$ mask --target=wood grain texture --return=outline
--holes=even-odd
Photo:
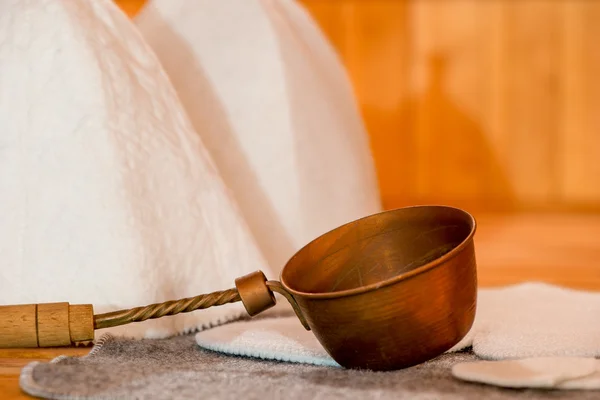
[[[38,341],[40,347],[68,346],[71,345],[71,341],[69,329],[69,303],[65,302],[59,303],[37,304],[37,319]]]
[[[597,264],[600,257],[600,215],[537,212],[533,213],[500,215],[476,215],[479,226],[475,239],[478,260],[479,282],[482,287],[505,285],[528,281],[539,281],[586,290],[600,290],[600,269]]]
[[[600,48],[594,44],[600,32],[595,22],[600,15],[600,3],[585,1],[526,0],[522,2],[461,0],[442,2],[424,0],[386,1],[342,0],[333,2],[325,0],[302,0],[341,55],[353,82],[370,135],[385,206],[389,208],[418,203],[445,203],[482,211],[543,209],[548,210],[600,210],[600,120],[596,110],[600,102],[600,81],[594,72],[600,67]]]
[[[29,399],[33,398],[22,392],[19,386],[19,376],[22,368],[32,361],[48,361],[61,355],[76,356],[82,356],[86,354],[90,351],[91,347],[82,347],[80,348],[58,348],[36,349],[0,349],[0,398],[5,400]]]
[[[560,185],[562,197],[578,203],[597,203],[600,196],[600,114],[598,110],[600,103],[600,81],[597,76],[600,65],[600,49],[597,45],[597,39],[600,34],[600,26],[597,22],[600,17],[600,3],[584,1],[565,2],[564,8],[563,43],[565,49],[562,64],[562,69],[565,83],[563,92],[563,114],[562,133],[558,147],[562,149],[560,153]]]
[[[79,342],[90,341],[94,339],[94,314],[92,305],[69,305],[69,329],[71,342]]]
[[[25,305],[4,305],[0,306],[0,342],[3,347],[37,347],[37,309],[35,304],[29,304]]]

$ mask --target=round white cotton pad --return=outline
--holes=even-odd
[[[596,372],[598,364],[597,360],[593,358],[563,357],[542,357],[516,360],[492,361],[480,361],[457,364],[452,369],[453,376],[462,380],[512,388],[555,388],[565,382],[590,376]]]
[[[597,360],[597,365],[596,372],[590,375],[580,378],[570,380],[560,383],[556,388],[564,389],[583,390],[581,389],[592,390],[600,389],[600,361]]]

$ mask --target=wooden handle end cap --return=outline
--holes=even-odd
[[[94,340],[94,321],[92,305],[70,305],[64,301],[63,303],[30,304],[22,305],[0,306],[0,348],[29,347],[52,347],[69,346],[77,342]]]

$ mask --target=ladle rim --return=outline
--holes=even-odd
[[[471,229],[467,237],[451,250],[443,255],[433,260],[407,272],[379,282],[368,285],[355,288],[332,292],[313,293],[294,290],[286,283],[283,276],[285,269],[291,260],[288,261],[280,274],[280,281],[286,290],[294,296],[313,299],[327,299],[347,297],[361,294],[392,285],[419,275],[432,269],[452,258],[465,248],[475,235],[477,228],[477,222],[474,216],[465,210],[457,207],[435,204],[437,205],[419,205],[409,206],[383,211],[354,220],[330,230],[314,239],[299,250],[296,254],[300,253],[311,244],[334,231],[355,223],[384,214],[392,213],[398,211],[419,208],[435,208],[455,210],[469,217],[471,225]]]

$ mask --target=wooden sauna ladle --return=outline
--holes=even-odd
[[[280,282],[268,281],[260,270],[239,278],[235,280],[236,288],[211,293],[188,298],[124,310],[94,315],[92,304],[72,305],[66,302],[35,304],[11,305],[0,306],[0,348],[10,348],[55,347],[68,346],[81,342],[93,341],[95,330],[123,325],[207,308],[242,301],[249,315],[253,316],[275,305],[275,299],[271,290],[279,292],[292,301],[295,309],[297,306],[289,294],[282,289]],[[306,328],[310,329],[303,318],[299,314],[299,319]]]
[[[55,347],[93,340],[95,330],[241,301],[249,315],[253,316],[275,305],[274,291],[284,295],[291,304],[304,327],[312,332],[334,360],[344,367],[383,370],[405,368],[431,359],[451,348],[467,334],[474,320],[477,292],[476,264],[473,239],[476,227],[475,219],[463,210],[442,206],[417,206],[388,211],[363,218],[341,226],[317,238],[296,253],[283,268],[280,281],[268,281],[263,273],[258,271],[236,279],[235,288],[183,299],[102,314],[94,315],[92,305],[74,305],[59,303],[0,306],[0,347]]]

